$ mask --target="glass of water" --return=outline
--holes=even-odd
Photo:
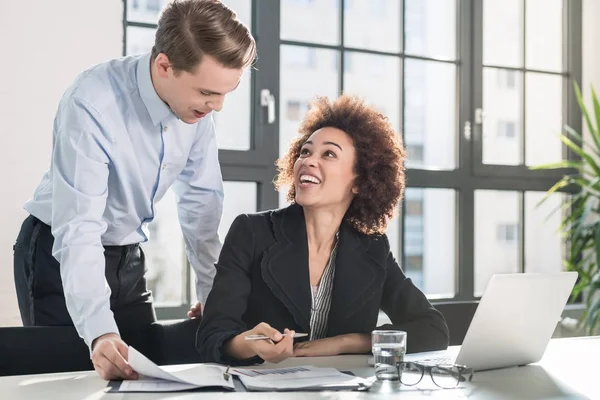
[[[372,332],[372,351],[374,358],[375,375],[378,380],[400,380],[398,364],[403,362],[406,351],[407,333],[403,331],[381,330],[376,330]]]

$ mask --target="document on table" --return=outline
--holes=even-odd
[[[129,364],[140,376],[138,380],[126,380],[117,385],[112,385],[111,392],[169,392],[189,390],[201,388],[215,387],[220,389],[235,390],[233,375],[237,376],[248,391],[279,391],[302,390],[363,390],[370,388],[370,382],[365,379],[342,373],[335,368],[319,368],[308,365],[295,367],[270,369],[250,368],[229,368],[230,377],[226,379],[227,366],[213,364],[196,364],[161,366],[157,365],[130,346],[129,351]]]
[[[333,368],[320,368],[308,365],[295,367],[271,369],[260,369],[242,368],[233,370],[233,374],[237,375],[248,391],[279,391],[302,390],[345,390],[368,389],[370,385],[368,380],[343,373]]]
[[[157,365],[129,345],[128,361],[130,365],[141,377],[137,380],[126,380],[122,382],[118,388],[118,392],[159,392],[178,391],[210,387],[217,387],[230,390],[234,390],[233,378],[225,379],[224,375],[226,367],[213,364],[195,364],[164,366]]]

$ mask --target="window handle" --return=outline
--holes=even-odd
[[[274,123],[275,119],[275,96],[267,89],[262,89],[261,91],[260,102],[262,107],[266,107],[267,111],[267,123],[270,124]]]

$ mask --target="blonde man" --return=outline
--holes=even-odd
[[[61,99],[54,123],[51,165],[31,199],[24,206],[30,215],[24,222],[15,245],[15,283],[24,326],[51,325],[73,325],[90,349],[94,368],[105,379],[125,378],[134,379],[137,375],[127,363],[127,345],[139,340],[156,319],[151,294],[146,288],[144,255],[138,243],[148,240],[147,224],[153,221],[155,205],[170,187],[176,192],[179,219],[185,239],[188,258],[196,273],[198,304],[187,314],[191,317],[200,316],[202,303],[208,295],[215,272],[214,265],[221,247],[217,232],[222,212],[223,190],[212,112],[221,110],[225,96],[237,88],[243,72],[255,59],[256,46],[252,35],[230,8],[215,0],[176,0],[166,6],[159,20],[152,53],[112,60],[93,67],[80,74]]]

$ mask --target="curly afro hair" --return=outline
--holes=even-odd
[[[286,198],[294,203],[296,194],[293,182],[293,172],[294,164],[300,155],[301,147],[315,131],[325,127],[332,127],[344,131],[352,140],[356,153],[355,171],[357,175],[355,186],[359,190],[344,217],[356,230],[367,235],[384,234],[388,220],[394,216],[399,202],[402,198],[405,186],[405,173],[404,169],[405,153],[401,140],[392,127],[388,119],[358,97],[343,95],[332,101],[325,97],[317,97],[313,102],[299,129],[300,136],[293,140],[286,155],[277,161],[278,175],[274,182],[278,190],[284,185],[291,185]]]

